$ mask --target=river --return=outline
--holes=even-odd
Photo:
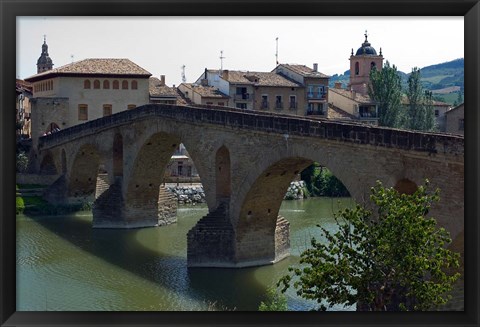
[[[178,223],[163,227],[125,230],[119,229],[92,229],[92,212],[79,212],[70,215],[58,216],[29,217],[25,215],[17,215],[16,222],[17,280],[16,291],[17,311],[138,311],[245,310],[257,310],[261,301],[265,299],[266,288],[275,284],[280,277],[286,274],[289,266],[298,264],[300,253],[309,245],[312,235],[320,240],[320,229],[315,225],[319,224],[331,231],[336,230],[332,214],[340,207],[350,207],[353,203],[350,198],[333,199],[329,198],[310,198],[305,200],[283,201],[280,214],[290,221],[291,256],[274,265],[239,269],[203,268],[186,268],[186,234],[209,209],[204,205],[178,207]],[[315,308],[316,303],[299,298],[291,287],[287,293],[288,309],[302,311]],[[352,308],[334,307],[335,310],[352,310]]]

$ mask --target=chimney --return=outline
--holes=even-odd
[[[313,63],[313,70],[314,72],[318,72],[318,63]]]
[[[201,79],[201,85],[204,86],[208,86],[208,79]]]
[[[334,84],[334,88],[337,89],[341,89],[342,87],[342,83],[340,82],[335,82]]]
[[[222,75],[221,77],[226,80],[228,80],[229,75],[229,71],[228,70],[224,70],[222,71]]]
[[[165,85],[165,75],[161,75],[160,78],[162,87],[163,86]]]
[[[205,68],[204,77],[204,79],[207,79],[207,68]]]

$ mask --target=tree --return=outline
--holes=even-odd
[[[434,129],[435,125],[435,120],[433,110],[432,92],[424,90],[420,80],[421,76],[420,69],[414,67],[408,79],[408,83],[406,93],[409,103],[407,112],[406,127],[413,130],[430,131]]]
[[[287,311],[288,309],[286,296],[284,294],[280,293],[277,292],[276,288],[272,287],[271,287],[267,289],[267,298],[266,302],[261,302],[259,306],[259,311]]]
[[[395,127],[399,127],[399,117],[401,98],[401,80],[396,67],[394,64],[391,68],[390,64],[387,60],[381,71],[376,70],[375,67],[370,71],[370,83],[368,86],[368,93],[371,99],[372,99],[378,103],[378,114],[379,118],[378,122],[380,126]]]
[[[326,301],[329,307],[337,304],[350,305],[357,304],[357,310],[367,311],[428,310],[437,305],[446,303],[451,297],[447,294],[460,273],[446,273],[444,267],[458,267],[459,254],[446,249],[445,245],[451,242],[448,232],[442,228],[437,228],[435,219],[425,217],[434,201],[439,201],[439,189],[430,194],[427,190],[428,179],[424,186],[420,186],[413,195],[399,194],[394,188],[385,188],[379,181],[373,189],[370,197],[374,208],[370,210],[359,205],[352,209],[345,209],[335,215],[339,230],[333,234],[319,225],[326,239],[326,243],[311,239],[311,247],[301,254],[300,267],[289,267],[290,274],[283,276],[277,285],[283,285],[282,293],[286,291],[292,282],[299,296],[318,301],[320,311],[328,308],[320,302]]]

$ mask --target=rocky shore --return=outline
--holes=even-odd
[[[193,205],[206,202],[203,187],[201,184],[166,184],[165,186],[167,190],[171,192],[178,200],[178,204],[182,205],[187,204],[193,204]],[[306,186],[304,181],[293,181],[290,185],[287,191],[284,199],[289,200],[303,199],[307,197],[304,190]]]

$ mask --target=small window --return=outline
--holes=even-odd
[[[437,108],[435,111],[435,117],[439,117],[439,111]]]
[[[113,83],[113,89],[119,89],[119,81],[118,80],[114,80]]]
[[[103,89],[110,89],[110,84],[108,80],[104,80],[103,83]]]
[[[94,81],[93,85],[94,89],[100,89],[100,81],[98,80],[94,80]]]
[[[134,104],[128,104],[127,108],[128,110],[133,109],[137,108],[136,107],[136,105]]]
[[[84,89],[90,89],[91,87],[91,82],[89,80],[85,80],[84,83]]]
[[[355,65],[355,75],[359,75],[359,62],[356,62]]]
[[[112,114],[112,105],[110,104],[104,104],[103,107],[103,117],[108,116]]]
[[[122,89],[128,89],[128,81],[124,80],[123,82],[122,80]]]
[[[224,102],[218,102],[218,106],[224,106]]]
[[[88,105],[84,104],[79,104],[78,107],[78,120],[88,120]]]
[[[213,105],[213,102],[206,102],[206,105]]]
[[[371,70],[375,68],[376,68],[376,63],[375,62],[371,62]]]
[[[464,130],[464,119],[459,119],[459,130]]]
[[[136,82],[135,80],[131,82],[131,89],[135,90],[138,89],[138,85],[137,80]]]

